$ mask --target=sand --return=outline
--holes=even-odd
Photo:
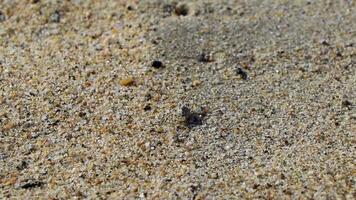
[[[0,0],[0,199],[354,199],[356,195],[355,157],[356,111],[356,2],[352,0],[333,1],[275,0],[218,0],[175,1],[167,0],[109,0],[105,1],[85,0]]]

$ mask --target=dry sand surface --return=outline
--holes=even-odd
[[[0,0],[0,199],[242,199],[356,199],[356,2],[352,0],[204,0],[186,1],[152,0]]]

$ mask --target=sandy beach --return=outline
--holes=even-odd
[[[356,1],[352,0],[200,0],[188,1],[158,0],[65,0],[0,0],[0,199],[239,199],[356,199]]]

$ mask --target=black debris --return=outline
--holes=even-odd
[[[130,5],[127,7],[127,10],[131,11],[135,9]]]
[[[79,114],[79,117],[83,118],[87,115],[86,114],[85,112],[79,112],[78,116]]]
[[[336,54],[337,57],[342,57],[342,53],[338,51]]]
[[[259,188],[258,187],[261,185],[257,184],[254,184],[252,188],[255,190]]]
[[[353,47],[354,45],[354,43],[349,43],[344,46],[346,47]]]
[[[38,181],[34,181],[32,182],[28,182],[20,186],[20,188],[25,189],[29,189],[39,187],[40,187],[45,183]]]
[[[285,146],[289,146],[290,144],[288,140],[286,140],[284,141],[285,145]]]
[[[196,198],[198,194],[198,190],[199,192],[201,190],[201,186],[199,185],[192,185],[191,184],[190,189],[193,194],[193,198],[191,199],[198,199]]]
[[[152,67],[156,68],[159,69],[157,68],[162,68],[163,67],[163,63],[161,61],[157,60],[156,60],[152,62]]]
[[[185,4],[179,4],[181,5],[177,5],[174,10],[174,13],[179,16],[185,16],[189,14],[189,7]]]
[[[27,168],[28,165],[26,161],[22,160],[24,161],[19,162],[21,163],[15,168],[20,171],[26,168]]]
[[[343,102],[342,100],[342,105],[343,107],[347,107],[348,108],[352,106],[352,103],[348,100],[344,100]]]
[[[330,45],[328,41],[324,40],[320,42],[322,43],[321,44],[325,46],[329,46]]]
[[[151,43],[155,45],[158,45],[160,43],[156,40],[152,40]]]
[[[238,67],[236,71],[237,74],[241,76],[243,80],[248,80],[248,75],[247,74],[242,68]]]
[[[144,108],[144,111],[148,111],[152,109],[150,105],[146,105]]]
[[[152,99],[152,95],[149,93],[148,92],[145,96],[145,100],[148,101]]]
[[[205,114],[203,113],[199,113],[193,112],[188,108],[185,106],[183,106],[182,109],[182,115],[185,119],[185,126],[189,127],[187,128],[193,128],[191,127],[202,125],[203,123],[203,118]]]
[[[210,56],[204,53],[200,53],[202,54],[199,54],[197,58],[198,62],[210,62],[211,60]]]

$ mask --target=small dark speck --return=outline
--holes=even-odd
[[[200,53],[202,54],[199,54],[197,58],[198,62],[211,62],[211,60],[210,56],[204,53]]]
[[[144,111],[150,111],[152,109],[150,105],[146,105],[144,108]]]
[[[255,189],[256,189],[261,185],[257,184],[254,184],[252,188]]]
[[[189,127],[187,128],[193,128],[191,127],[202,125],[203,123],[203,121],[204,113],[199,113],[193,112],[188,108],[184,106],[183,108],[182,106],[182,115],[185,119],[185,126]]]
[[[342,106],[344,107],[348,107],[348,108],[352,106],[352,104],[349,100],[345,100],[343,101],[342,102]]]
[[[152,40],[151,43],[155,45],[159,44],[160,43],[156,40]]]
[[[323,41],[322,39],[321,44],[325,46],[329,46],[330,45],[328,41],[324,40]]]
[[[237,74],[241,76],[243,80],[248,80],[248,75],[247,74],[242,68],[238,67],[236,71]]]
[[[37,187],[41,187],[44,183],[39,181],[36,181],[32,182],[28,182],[20,186],[20,188],[27,189],[35,188]]]
[[[86,116],[86,113],[84,112],[79,112],[79,117],[81,117],[82,118]]]
[[[132,11],[134,9],[130,4],[127,8],[127,10]]]
[[[158,68],[162,68],[163,67],[163,63],[161,61],[157,60],[153,61],[151,66],[158,69]]]
[[[346,47],[353,47],[354,45],[354,43],[349,43],[344,46]]]
[[[285,145],[285,146],[289,146],[290,144],[288,140],[286,140],[284,141]]]
[[[17,167],[16,165],[17,170],[21,171],[22,170],[26,168],[27,168],[28,165],[26,161],[21,161],[21,162]]]
[[[148,101],[152,99],[152,95],[149,93],[148,92],[145,96],[145,100]]]
[[[174,13],[179,16],[185,16],[189,14],[189,7],[185,4],[179,4],[181,5],[177,5],[174,10]]]

